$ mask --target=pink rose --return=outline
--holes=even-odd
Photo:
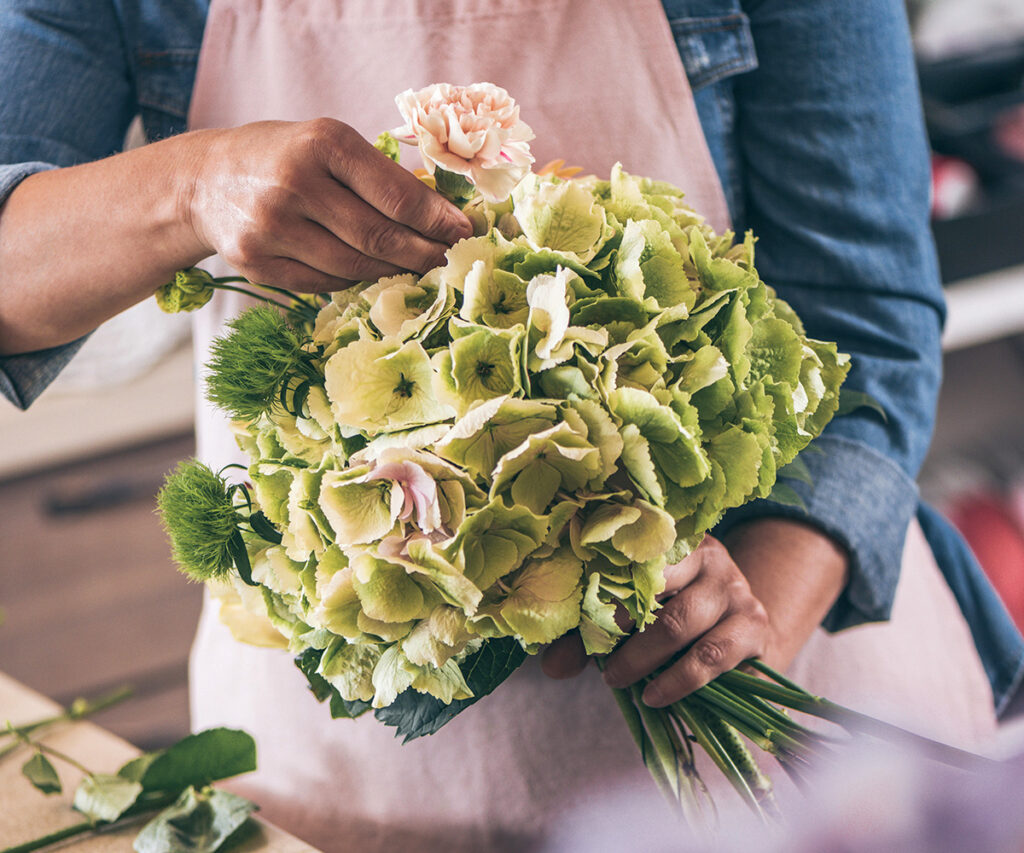
[[[519,108],[505,90],[490,83],[479,83],[468,86],[434,84],[414,93],[411,89],[397,96],[396,101],[406,125],[391,132],[401,142],[417,144],[427,169],[433,175],[437,167],[468,179],[488,201],[499,202],[507,199],[513,188],[529,171],[533,160],[527,142],[535,137],[532,131],[519,117]]]

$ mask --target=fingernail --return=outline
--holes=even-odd
[[[641,697],[644,704],[650,707],[661,707],[667,703],[661,690],[653,684],[646,686]]]

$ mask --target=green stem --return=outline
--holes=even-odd
[[[77,769],[84,774],[88,776],[93,776],[92,772],[77,760],[66,754],[54,748],[40,742],[32,740],[28,735],[19,735],[19,738],[24,744],[64,762]]]
[[[701,711],[694,703],[688,703],[685,698],[674,704],[676,712],[695,736],[699,745],[704,749],[712,760],[752,811],[763,818],[764,814],[756,797],[741,772],[708,725]]]
[[[779,746],[792,751],[803,752],[813,752],[811,740],[815,737],[808,731],[803,740],[799,740],[786,731],[792,727],[786,724],[780,725],[778,720],[768,715],[745,699],[737,696],[722,688],[710,684],[696,692],[699,697],[714,706],[720,712],[726,713],[755,731],[762,737]]]
[[[709,726],[746,781],[760,807],[774,818],[781,817],[775,798],[771,781],[763,772],[734,727],[716,715],[709,715],[708,720]]]
[[[612,689],[613,694],[625,718],[628,727],[641,753],[641,758],[651,774],[660,791],[667,799],[672,800],[672,793],[669,781],[657,756],[653,744],[644,727],[640,713],[633,701],[628,690]]]
[[[674,805],[678,806],[681,800],[679,767],[671,739],[665,727],[665,720],[659,716],[658,712],[644,704],[641,697],[643,685],[634,685],[629,691],[642,720],[652,745],[652,752],[654,759],[661,768],[662,774],[666,781],[667,796]]]
[[[9,847],[3,849],[0,853],[28,853],[39,850],[63,840],[95,830],[97,825],[89,821],[85,821],[54,832],[36,839]]]
[[[69,838],[91,832],[98,834],[115,831],[149,818],[177,800],[177,795],[165,795],[159,798],[130,809],[119,819],[110,823],[85,821],[32,840],[0,850],[0,853],[28,853],[39,850]]]
[[[800,688],[771,683],[759,678],[735,670],[719,677],[730,683],[744,687],[747,691],[797,711],[828,720],[853,733],[865,734],[916,748],[932,759],[962,769],[973,770],[992,766],[992,760],[939,742],[844,707],[823,698],[815,696]]]
[[[20,734],[31,734],[58,724],[80,720],[106,709],[123,701],[133,695],[130,687],[124,686],[94,700],[79,698],[75,699],[68,708],[56,715],[16,726],[8,724],[8,728],[0,734],[16,737]],[[0,758],[22,745],[20,741],[8,745],[0,751]]]

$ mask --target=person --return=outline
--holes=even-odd
[[[629,684],[688,649],[645,698],[664,705],[753,655],[797,670],[841,701],[891,692],[894,714],[924,715],[948,737],[969,741],[984,732],[1024,675],[1024,647],[960,543],[918,498],[913,478],[927,448],[939,380],[942,298],[927,223],[926,151],[902,4],[881,0],[864,4],[671,0],[614,12],[571,2],[472,3],[442,3],[445,25],[403,31],[410,38],[429,29],[435,50],[463,80],[483,66],[511,74],[538,100],[557,91],[545,120],[553,136],[572,108],[596,114],[601,106],[556,86],[558,75],[581,90],[600,66],[548,65],[538,80],[529,61],[501,59],[529,44],[528,60],[543,65],[542,36],[574,34],[604,13],[625,16],[601,32],[670,38],[671,62],[657,50],[640,103],[680,109],[671,126],[700,130],[707,160],[690,178],[714,176],[734,226],[759,234],[758,270],[801,315],[810,335],[835,341],[854,358],[849,385],[878,399],[888,418],[863,409],[832,423],[808,462],[816,486],[795,483],[805,510],[756,501],[732,514],[697,553],[672,571],[670,595],[654,627],[629,639],[609,660],[608,680]],[[1,0],[0,11],[0,245],[0,389],[19,406],[31,404],[91,329],[213,253],[247,277],[305,291],[335,290],[359,280],[434,266],[469,227],[461,213],[370,146],[372,108],[401,90],[382,82],[388,73],[428,59],[390,31],[414,3],[395,3],[385,17],[369,3],[264,3],[257,14],[230,2]],[[195,721],[238,724],[259,735],[264,768],[252,790],[285,827],[328,846],[341,824],[350,838],[385,848],[404,836],[418,849],[522,846],[605,773],[642,777],[633,749],[592,669],[578,679],[542,681],[531,666],[430,741],[399,748],[371,720],[319,725],[324,713],[304,696],[287,659],[234,645],[206,611],[193,663]],[[503,16],[521,28],[518,42],[453,51],[453,28]],[[542,665],[554,677],[577,675],[586,661],[569,639],[552,647]],[[319,118],[335,105],[295,115],[324,81],[345,87],[336,109],[348,122]],[[113,156],[134,114],[140,113],[151,145]],[[228,307],[198,320],[200,355]],[[659,87],[682,67],[685,99],[660,98]],[[199,452],[222,460],[214,428],[202,421]],[[934,710],[938,691],[958,693],[956,714]],[[330,40],[345,30],[346,57],[330,67]],[[643,44],[614,71],[651,61]],[[197,103],[219,105],[197,122]],[[899,581],[909,561],[926,568]],[[817,626],[833,631],[861,626],[826,640]],[[941,583],[931,552],[954,590]]]

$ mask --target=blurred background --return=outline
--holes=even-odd
[[[112,321],[92,336],[77,359],[27,413],[0,401],[0,670],[62,703],[130,682],[137,698],[97,720],[145,749],[166,745],[187,732],[186,661],[202,594],[174,571],[154,509],[154,497],[166,471],[192,453],[193,375],[187,317],[162,315],[151,300]],[[934,229],[950,308],[944,341],[946,378],[933,448],[920,477],[924,497],[943,508],[964,533],[1020,625],[1024,628],[1024,103],[1024,5],[1017,0],[936,0],[909,4],[933,153]]]

